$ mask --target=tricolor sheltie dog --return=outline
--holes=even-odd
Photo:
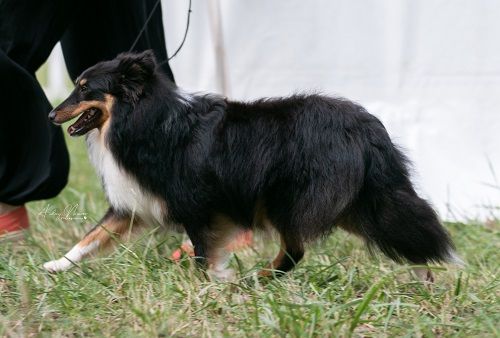
[[[62,258],[45,264],[45,269],[54,272],[67,269],[86,256],[109,244],[113,237],[125,236],[131,226],[175,224],[186,232],[193,244],[197,260],[216,277],[225,278],[230,275],[226,265],[229,255],[226,246],[243,229],[273,228],[281,237],[281,249],[274,261],[261,274],[290,271],[303,257],[305,245],[339,227],[364,239],[369,246],[375,246],[394,261],[422,264],[455,260],[452,241],[429,204],[417,195],[410,181],[406,158],[391,141],[382,123],[362,107],[348,100],[319,95],[297,95],[246,102],[232,101],[218,95],[186,94],[159,72],[152,51],[137,54],[125,53],[110,61],[99,63],[85,71],[77,80],[76,87],[69,97],[49,114],[50,121],[59,124],[80,116],[67,130],[71,136],[86,135],[90,158],[101,179],[110,207],[100,222],[74,247]],[[430,273],[426,272],[424,278],[431,279]]]

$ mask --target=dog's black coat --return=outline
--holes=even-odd
[[[84,73],[92,89],[113,95],[115,99],[107,143],[121,167],[134,176],[142,187],[165,200],[172,220],[183,225],[194,244],[197,256],[203,256],[213,214],[223,214],[247,229],[255,226],[256,207],[262,207],[270,222],[282,236],[290,252],[290,258],[281,265],[280,270],[288,270],[303,256],[303,243],[327,234],[337,226],[360,236],[370,244],[375,244],[388,256],[397,261],[406,260],[413,263],[448,260],[452,253],[452,243],[433,210],[426,201],[417,196],[410,182],[406,157],[393,144],[380,121],[360,106],[348,100],[319,95],[296,95],[285,98],[264,99],[248,103],[231,101],[216,95],[184,95],[168,80],[155,70],[156,64],[151,53],[123,54],[113,60],[98,64]]]

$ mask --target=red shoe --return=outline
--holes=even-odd
[[[194,255],[194,249],[190,240],[188,240],[181,244],[180,248],[176,249],[171,255],[171,259],[175,261],[179,261],[184,253],[191,257],[195,256]]]
[[[29,221],[26,209],[24,206],[21,206],[4,214],[0,214],[0,238],[15,237],[20,234],[22,230],[29,228]]]

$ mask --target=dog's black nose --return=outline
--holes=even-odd
[[[48,117],[50,121],[54,121],[54,120],[56,116],[56,112],[53,110],[49,113]]]

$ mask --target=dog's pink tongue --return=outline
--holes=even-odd
[[[75,127],[73,126],[75,125],[70,125],[67,129],[68,134],[73,135],[74,133],[75,131],[76,133],[77,128]]]
[[[67,131],[70,136],[74,136],[78,134],[81,130],[85,120],[85,113],[78,118],[76,122],[75,122],[67,128]]]

